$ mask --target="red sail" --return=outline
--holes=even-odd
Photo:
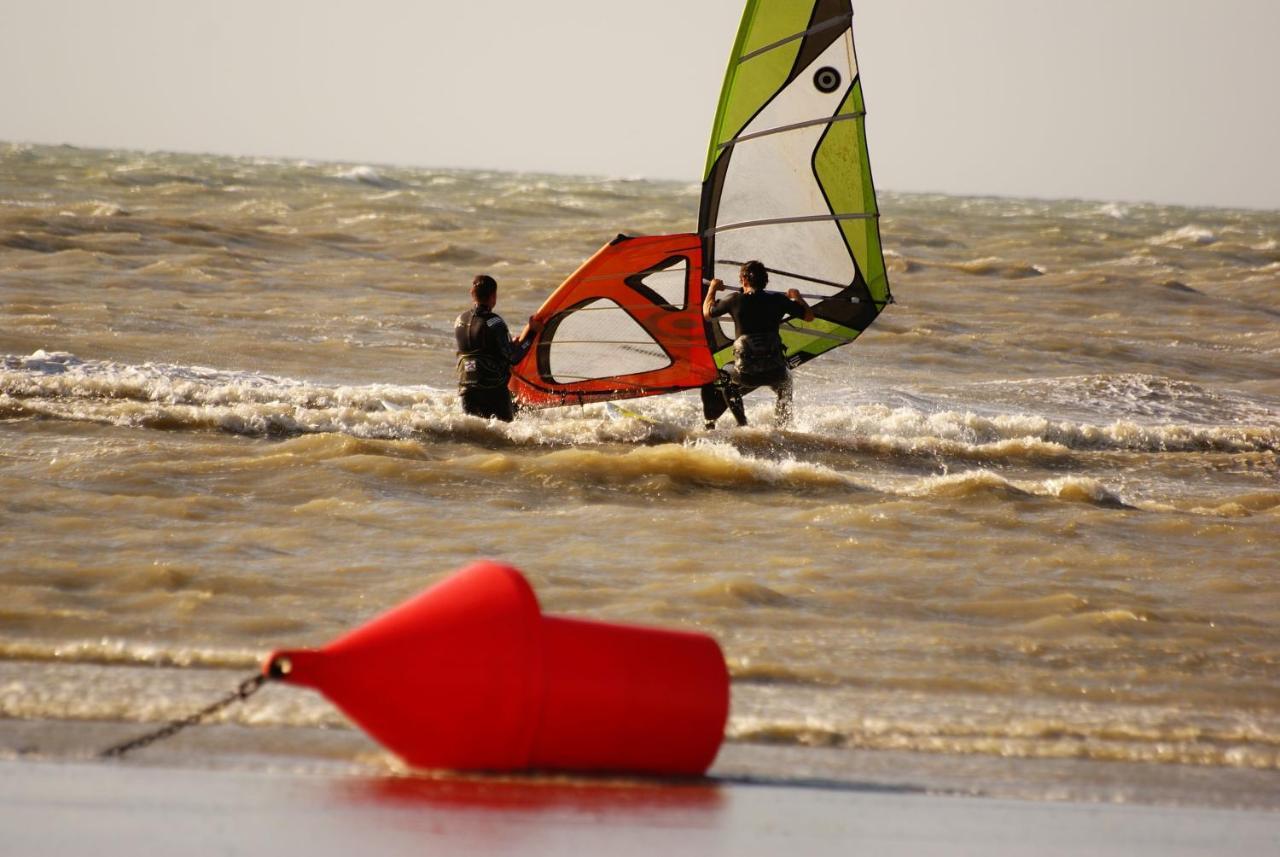
[[[619,236],[591,257],[550,296],[535,315],[545,326],[522,361],[513,370],[510,389],[521,404],[535,408],[640,397],[700,387],[718,376],[701,312],[702,260],[700,239],[692,234],[646,237]]]

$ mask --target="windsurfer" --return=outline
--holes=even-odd
[[[474,278],[470,294],[475,304],[456,319],[454,328],[457,345],[459,393],[465,413],[486,418],[495,418],[509,422],[514,418],[514,406],[508,386],[511,367],[523,357],[542,325],[535,317],[531,317],[519,336],[513,341],[504,320],[493,311],[497,298],[497,283],[491,276],[481,274]]]
[[[710,430],[727,408],[741,427],[747,424],[742,396],[762,386],[769,386],[776,393],[775,420],[778,427],[787,427],[793,416],[792,383],[778,326],[788,317],[798,317],[811,322],[815,314],[795,288],[784,295],[764,290],[768,283],[768,270],[760,261],[752,260],[742,265],[740,271],[741,290],[717,301],[717,293],[724,284],[720,279],[712,279],[703,306],[703,318],[709,321],[728,313],[735,321],[734,361],[723,369],[719,381],[701,388],[705,427]]]

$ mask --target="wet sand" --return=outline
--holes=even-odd
[[[253,854],[349,855],[355,853],[398,854],[700,854],[983,854],[1204,855],[1273,853],[1280,844],[1280,812],[1064,802],[1032,802],[927,794],[870,785],[843,787],[702,782],[685,784],[503,778],[433,778],[144,767],[139,765],[10,761],[0,764],[0,853],[16,855]]]
[[[1280,777],[1273,771],[1067,759],[1022,759],[784,746],[724,745],[706,780],[670,781],[548,775],[463,775],[408,772],[357,730],[221,725],[196,727],[117,761],[98,761],[93,754],[139,732],[139,724],[0,720],[0,746],[12,748],[0,768],[0,855],[267,854],[522,854],[820,855],[831,854],[1086,854],[1109,855],[1272,854],[1280,843]]]

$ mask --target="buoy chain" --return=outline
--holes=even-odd
[[[270,678],[264,674],[257,674],[241,682],[233,693],[186,717],[176,720],[153,732],[135,738],[102,751],[99,757],[106,758],[119,757],[160,740],[168,738],[189,727],[196,724],[238,701],[246,700],[264,685]]]

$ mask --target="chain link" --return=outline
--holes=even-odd
[[[241,682],[233,693],[186,717],[176,720],[157,730],[106,749],[99,754],[101,758],[115,758],[163,739],[170,737],[187,728],[200,722],[236,702],[246,700],[264,685],[270,678],[264,674],[257,674]]]

